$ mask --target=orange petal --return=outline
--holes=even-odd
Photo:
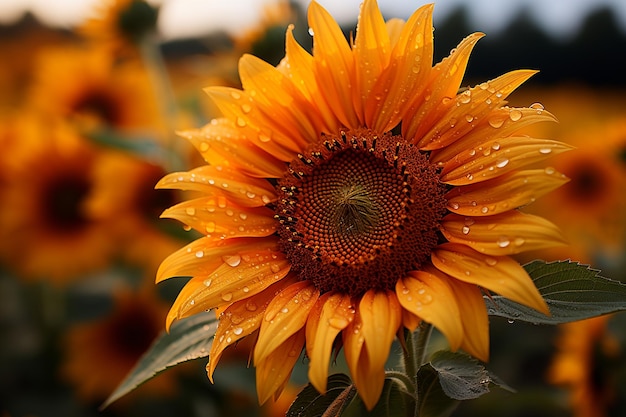
[[[424,86],[429,78],[433,59],[432,4],[427,4],[415,11],[403,27],[399,38],[392,51],[389,65],[379,78],[367,100],[365,111],[366,125],[380,132],[388,131],[397,125],[408,111],[412,102],[422,93]]]
[[[224,240],[216,240],[206,237],[200,238],[190,243],[167,257],[161,264],[156,275],[156,283],[172,277],[178,277],[208,275],[224,262],[222,257],[231,256],[240,251],[244,251],[252,247],[258,248],[264,250],[278,250],[277,239],[271,236],[266,238],[244,238]]]
[[[327,381],[329,361],[334,341],[337,335],[350,324],[354,318],[355,312],[349,296],[337,293],[325,293],[318,300],[314,308],[309,315],[309,319],[306,324],[306,351],[310,360],[308,376],[311,383],[320,393],[325,393]]]
[[[431,266],[425,268],[425,271],[436,276],[440,280],[447,282],[456,298],[463,328],[463,339],[460,347],[468,353],[481,360],[487,362],[489,358],[489,324],[487,311],[482,293],[478,286],[452,278],[442,272]]]
[[[302,46],[298,44],[293,35],[293,25],[290,25],[287,30],[286,37],[286,50],[285,57],[283,61],[285,65],[281,65],[285,73],[292,81],[294,86],[299,89],[309,102],[316,107],[323,122],[317,129],[318,133],[324,132],[329,133],[337,132],[340,128],[340,124],[327,102],[323,99],[319,99],[322,95],[316,82],[313,70],[313,57]]]
[[[379,77],[389,63],[391,52],[391,45],[384,19],[375,0],[366,0],[361,6],[353,49],[356,62],[356,81],[358,86],[355,90],[354,104],[361,123],[365,121],[364,112],[365,102]]]
[[[292,335],[259,363],[255,364],[256,372],[256,383],[258,400],[261,405],[273,396],[276,398],[281,392],[288,381],[294,366],[297,361],[304,346],[305,338],[305,331],[302,329]]]
[[[219,197],[206,197],[185,201],[165,210],[161,217],[175,219],[210,237],[222,239],[238,237],[264,237],[273,234],[276,228],[276,223],[273,217],[274,212],[266,207],[241,207],[231,203],[220,206]]]
[[[568,179],[562,174],[552,169],[539,169],[514,172],[483,182],[465,186],[455,187],[446,194],[448,209],[457,214],[468,216],[489,216],[497,214],[532,203],[536,199],[566,183]]]
[[[313,34],[314,71],[321,95],[318,99],[325,99],[328,104],[342,124],[347,127],[358,127],[359,123],[353,105],[352,94],[356,87],[353,83],[354,78],[354,61],[352,51],[340,27],[328,12],[321,5],[314,1],[309,4],[308,15],[308,21]]]
[[[556,225],[541,217],[513,210],[492,216],[476,217],[468,217],[452,214],[446,215],[441,222],[442,232],[448,241],[464,244],[480,252],[492,255],[505,255],[565,245],[566,241]]]
[[[228,167],[210,165],[205,165],[187,172],[180,172],[168,174],[157,183],[156,188],[161,189],[175,189],[197,191],[217,197],[221,196],[242,206],[250,207],[257,206],[263,206],[275,200],[276,196],[273,186],[265,179],[249,177]]]
[[[449,343],[451,350],[455,351],[460,347],[463,337],[463,328],[456,298],[447,282],[432,274],[422,271],[410,271],[406,277],[399,280],[396,285],[396,294],[402,307],[437,327],[446,337]]]
[[[265,314],[264,320],[261,325],[259,337],[254,352],[254,360],[255,364],[262,361],[290,337],[304,327],[310,312],[319,297],[319,291],[308,281],[299,281],[286,288],[276,295],[268,307]]]
[[[298,144],[292,138],[279,134],[275,134],[267,123],[273,124],[260,112],[256,103],[248,92],[229,87],[219,86],[212,86],[204,89],[206,93],[213,101],[225,117],[232,120],[238,131],[237,136],[244,136],[257,146],[281,161],[289,161],[293,159],[295,153],[300,151]]]
[[[361,356],[364,351],[363,347],[365,340],[362,331],[362,322],[360,314],[357,311],[353,320],[342,333],[343,346],[345,358],[353,380],[357,381],[360,371],[368,372],[359,363]]]
[[[244,54],[239,61],[239,72],[242,84],[246,92],[254,93],[253,100],[257,108],[263,115],[265,123],[276,135],[280,132],[281,141],[286,140],[293,140],[299,149],[306,147],[308,143],[316,141],[319,135],[310,118],[316,112],[311,112],[306,99],[293,85],[290,79],[272,65],[255,56],[248,54]],[[252,107],[250,117],[257,117],[252,112]]]
[[[478,40],[485,35],[481,33],[475,33],[465,38],[453,51],[449,57],[445,58],[432,69],[430,79],[423,95],[423,101],[414,102],[407,121],[402,126],[404,138],[412,142],[418,141],[436,122],[445,109],[453,105],[451,98],[457,95],[471,53]]]
[[[384,383],[385,375],[384,371],[392,343],[401,324],[402,316],[402,309],[394,292],[389,291],[383,292],[371,290],[364,294],[359,304],[358,310],[362,321],[361,330],[364,340],[366,352],[361,352],[360,364],[367,363],[366,372],[359,372],[355,381],[359,394],[368,409],[372,409],[379,399]],[[368,357],[363,357],[364,353]]]
[[[281,252],[276,252],[272,250],[263,250],[253,246],[240,251],[222,256],[222,263],[212,273],[193,278],[183,287],[168,314],[166,324],[168,328],[172,321],[227,304],[246,298],[261,291],[270,285],[286,276],[290,269],[290,264]]]
[[[499,139],[511,136],[526,127],[535,124],[545,122],[557,122],[556,118],[549,112],[534,108],[513,108],[505,107],[493,110],[486,118],[475,120],[475,127],[463,137],[451,144],[441,149],[436,150],[431,153],[430,161],[434,163],[453,164],[458,167],[461,158],[474,155],[480,153],[488,155],[493,151],[498,149]]]
[[[571,146],[557,141],[530,138],[525,136],[503,138],[490,143],[484,143],[475,149],[468,149],[459,155],[452,161],[444,165],[441,177],[442,182],[452,185],[464,185],[484,181],[499,176],[527,165],[535,163],[557,154],[573,149]]]
[[[508,95],[538,71],[518,70],[510,72],[490,81],[469,89],[459,94],[453,99],[454,105],[450,106],[445,114],[440,115],[440,119],[419,141],[417,145],[421,150],[432,150],[442,148],[452,143],[465,135],[473,129],[475,120],[481,120],[493,110],[501,106]]]
[[[432,262],[437,269],[459,280],[486,288],[507,298],[535,309],[549,316],[549,310],[545,301],[522,266],[507,256],[501,256],[493,257],[479,253],[468,247],[460,244],[448,243],[442,245],[433,251]]]
[[[191,142],[209,165],[215,165],[236,166],[237,171],[242,172],[253,177],[262,178],[276,178],[282,176],[285,167],[283,162],[261,149],[245,137],[232,120],[221,118],[213,120],[203,128],[177,132],[181,136]]]
[[[219,322],[210,351],[209,358],[209,362],[206,369],[209,378],[213,383],[213,374],[219,360],[223,352],[226,347],[251,334],[259,328],[266,309],[270,302],[275,296],[276,292],[295,282],[295,276],[292,278],[286,278],[275,283],[259,293],[245,299],[235,302],[219,314]]]

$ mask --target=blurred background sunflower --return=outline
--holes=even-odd
[[[215,386],[206,381],[205,359],[165,372],[127,397],[100,412],[98,408],[163,328],[165,311],[181,288],[178,282],[153,285],[156,267],[169,253],[198,237],[172,221],[158,218],[161,211],[186,197],[153,187],[165,173],[200,166],[197,154],[174,133],[204,124],[218,113],[202,89],[212,84],[239,88],[237,58],[247,51],[275,65],[283,57],[286,25],[295,23],[294,37],[307,49],[312,45],[303,14],[308,1],[248,0],[229,2],[103,0],[51,2],[31,0],[0,1],[0,218],[0,416],[193,416],[282,415],[306,379],[306,364],[298,364],[281,400],[257,407],[253,370],[246,368],[251,348],[242,343],[222,355]],[[560,120],[558,124],[540,124],[538,136],[553,138],[578,148],[550,159],[553,168],[572,179],[566,185],[527,207],[525,211],[555,220],[569,241],[569,247],[525,255],[518,260],[570,258],[603,269],[603,275],[626,282],[626,62],[620,52],[626,50],[626,4],[619,0],[563,2],[443,0],[435,3],[435,63],[441,60],[468,33],[481,30],[487,34],[473,52],[462,86],[468,86],[520,67],[541,71],[508,99],[511,106],[528,107],[538,100]],[[622,416],[626,411],[625,323],[621,314],[553,328],[540,327],[491,318],[491,369],[519,393],[498,392],[461,404],[454,416]],[[351,35],[360,1],[320,1]],[[419,4],[380,0],[383,16],[407,17]]]

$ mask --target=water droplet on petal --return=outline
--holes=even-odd
[[[241,117],[237,117],[236,122],[237,126],[241,127],[245,127],[246,125],[246,120]]]
[[[553,167],[546,167],[544,170],[545,173],[549,175],[553,175],[556,171]]]
[[[489,208],[485,206],[481,208],[481,213],[485,214],[488,213],[489,209]]]
[[[200,250],[196,252],[195,255],[198,258],[202,258],[204,256],[204,252],[201,250]]]
[[[488,118],[488,122],[491,127],[496,128],[496,129],[501,127],[504,123],[504,120],[501,118],[494,117],[489,119]]]
[[[547,147],[543,148],[540,148],[539,151],[541,154],[550,154],[552,151],[552,149]]]
[[[462,233],[466,235],[470,233],[470,228],[467,226],[463,226],[462,229]]]
[[[506,166],[509,162],[510,161],[506,158],[501,158],[496,161],[496,165],[498,168],[502,168]]]
[[[522,112],[520,110],[516,109],[511,109],[509,112],[509,117],[513,122],[520,120],[522,116]]]
[[[501,248],[505,248],[509,246],[510,245],[510,241],[507,237],[503,236],[501,236],[497,241],[497,245]]]
[[[525,243],[525,239],[521,237],[518,237],[514,239],[514,242],[515,246],[521,246]]]
[[[257,309],[257,304],[252,301],[248,301],[245,306],[248,311],[256,311]]]
[[[195,208],[193,207],[187,207],[185,211],[186,211],[186,214],[190,216],[194,216],[196,212]]]
[[[485,263],[490,266],[495,266],[497,263],[498,262],[497,259],[489,257],[488,257],[486,258],[485,259]]]
[[[225,293],[221,295],[222,300],[226,302],[228,302],[233,299],[233,294],[231,293]]]
[[[537,110],[537,113],[540,114],[541,114],[544,109],[544,106],[540,103],[537,102],[530,105],[529,108]]]
[[[232,267],[235,267],[239,265],[241,261],[241,257],[238,255],[226,255],[221,258],[224,262]]]

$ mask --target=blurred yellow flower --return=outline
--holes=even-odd
[[[125,288],[118,288],[113,291],[113,305],[111,313],[95,321],[73,324],[67,329],[62,341],[63,352],[65,357],[61,369],[62,377],[75,386],[78,396],[84,400],[101,402],[109,396],[145,352],[162,330],[162,322],[167,310],[164,304],[153,292],[146,290],[135,291]],[[171,373],[165,373],[143,385],[138,391],[139,395],[161,395],[171,393],[175,390],[175,380],[171,378]]]
[[[28,104],[35,110],[49,117],[60,117],[70,120],[80,128],[88,131],[107,129],[159,137],[164,134],[164,122],[161,116],[156,94],[146,70],[136,61],[117,62],[112,54],[103,48],[65,47],[42,50],[36,64],[36,71],[30,92]]]
[[[485,362],[489,355],[488,319],[482,293],[492,291],[548,314],[547,306],[523,268],[510,255],[564,244],[563,236],[551,222],[516,210],[568,180],[555,170],[519,169],[571,148],[563,143],[521,135],[521,128],[555,118],[541,107],[506,108],[506,97],[535,73],[517,70],[458,93],[471,50],[483,34],[471,34],[444,60],[433,67],[432,4],[419,8],[406,22],[395,18],[385,23],[375,0],[366,0],[361,8],[356,36],[350,44],[331,15],[314,0],[307,15],[314,43],[312,56],[293,39],[293,26],[287,29],[286,56],[276,68],[252,55],[243,55],[238,65],[243,88],[211,87],[205,90],[224,114],[203,128],[182,133],[198,148],[208,165],[186,172],[172,173],[161,180],[158,187],[197,191],[201,196],[167,209],[162,216],[179,220],[205,235],[165,259],[158,273],[157,282],[175,276],[192,276],[168,313],[167,327],[175,320],[210,309],[218,309],[220,319],[207,368],[210,379],[225,348],[248,336],[257,338],[253,354],[260,403],[280,395],[303,348],[309,359],[309,380],[321,393],[326,390],[328,366],[333,351],[342,348],[357,390],[369,410],[377,403],[384,383],[386,363],[393,339],[405,329],[414,330],[421,320],[434,324],[446,337],[452,350],[463,349]]]
[[[557,353],[550,368],[548,378],[551,383],[568,387],[570,394],[570,405],[575,417],[602,417],[610,415],[607,410],[615,400],[615,379],[612,375],[613,365],[618,363],[620,355],[619,342],[608,332],[607,325],[612,316],[606,315],[590,319],[561,325],[561,333],[557,341]]]
[[[10,157],[1,158],[3,186],[0,190],[2,205],[0,209],[0,255],[4,262],[26,279],[48,279],[54,282],[63,283],[76,279],[80,274],[91,272],[106,265],[110,261],[115,243],[106,223],[92,218],[85,212],[85,205],[94,189],[98,187],[93,172],[101,153],[72,128],[62,123],[43,123],[37,118],[27,115],[22,115],[3,127],[3,149]]]

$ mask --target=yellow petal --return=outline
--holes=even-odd
[[[310,143],[317,140],[319,133],[310,119],[315,113],[310,111],[308,102],[298,89],[294,87],[290,79],[272,65],[255,56],[248,54],[244,54],[239,61],[239,73],[245,92],[254,93],[253,100],[258,110],[262,115],[266,125],[277,135],[280,133],[281,140],[293,140],[300,149],[304,148]],[[252,112],[252,107],[250,117],[257,117]]]
[[[451,243],[442,245],[433,251],[432,262],[437,269],[459,280],[480,286],[490,290],[514,301],[535,309],[549,316],[549,310],[545,301],[522,266],[508,256],[490,256],[479,253],[464,245]]]
[[[449,210],[460,215],[469,216],[489,216],[497,214],[532,203],[538,198],[564,184],[568,181],[567,177],[553,169],[536,169],[509,173],[484,182],[456,187],[449,191],[445,196]]]
[[[353,49],[356,61],[356,81],[358,86],[355,90],[355,97],[354,104],[361,123],[365,121],[364,112],[365,101],[368,97],[374,85],[382,72],[388,65],[391,53],[391,45],[384,19],[375,0],[366,0],[361,7]]]
[[[252,247],[263,250],[278,251],[278,242],[277,238],[271,236],[266,238],[243,238],[223,240],[216,240],[206,237],[200,238],[190,243],[167,257],[161,264],[156,275],[156,283],[172,277],[207,276],[211,273],[220,265],[224,262],[223,257],[227,257],[242,251],[248,250]]]
[[[170,218],[178,220],[208,237],[216,237],[220,239],[239,237],[264,237],[273,234],[276,228],[276,223],[273,217],[274,212],[266,207],[240,207],[234,204],[226,204],[227,208],[219,206],[217,197],[206,197],[185,201],[165,210],[161,216],[163,218]]]
[[[446,215],[441,222],[442,232],[448,241],[461,243],[483,253],[493,255],[506,255],[565,245],[566,241],[556,225],[541,217],[513,210],[492,216],[478,217],[468,217],[452,214]]]
[[[358,310],[362,323],[360,331],[363,335],[366,352],[361,353],[360,363],[367,362],[367,371],[358,373],[357,389],[367,408],[372,409],[379,399],[384,383],[384,370],[389,354],[392,343],[401,324],[402,316],[402,308],[395,293],[390,291],[383,292],[371,290],[364,294],[359,304]],[[362,357],[366,354],[367,358]]]
[[[286,49],[284,61],[285,65],[281,65],[287,75],[292,81],[295,87],[299,89],[309,102],[311,106],[315,106],[323,122],[319,127],[318,132],[332,133],[337,132],[340,128],[340,124],[327,102],[323,99],[315,78],[313,68],[313,57],[302,46],[298,44],[293,35],[293,25],[290,25],[287,30],[286,37]]]
[[[472,130],[474,126],[474,119],[481,120],[486,117],[492,110],[501,106],[508,95],[538,71],[518,70],[510,72],[490,81],[482,83],[459,94],[453,99],[454,105],[450,106],[446,113],[441,115],[438,122],[420,139],[417,145],[421,150],[432,150],[442,148],[459,139]]]
[[[463,328],[463,339],[460,347],[468,353],[482,361],[487,362],[489,358],[489,324],[487,311],[482,293],[478,286],[455,279],[450,277],[433,267],[428,267],[424,270],[434,275],[439,279],[448,283],[453,293],[456,297]]]
[[[449,57],[445,58],[432,69],[430,79],[423,95],[423,101],[418,101],[413,104],[408,119],[402,123],[403,135],[408,141],[417,142],[437,122],[446,109],[454,104],[451,98],[457,94],[471,53],[478,40],[485,35],[481,33],[475,33],[465,38],[453,51]]]
[[[463,338],[463,328],[456,298],[447,282],[432,274],[422,271],[410,271],[406,277],[399,280],[396,285],[396,294],[401,305],[405,309],[418,316],[425,321],[432,324],[440,330],[446,337],[452,351],[458,350]]]
[[[412,14],[403,27],[399,38],[392,51],[390,63],[386,69],[380,76],[367,100],[365,111],[365,117],[366,125],[380,132],[388,131],[397,125],[408,111],[413,100],[420,96],[426,83],[429,78],[433,60],[432,3],[421,7]]]
[[[551,156],[573,149],[571,146],[557,141],[531,138],[524,136],[502,138],[481,144],[480,147],[468,149],[455,157],[452,161],[444,165],[441,177],[442,182],[452,185],[463,185],[485,181],[503,174],[543,160]]]
[[[220,86],[212,86],[204,89],[206,93],[213,101],[225,117],[233,121],[238,131],[237,136],[243,136],[260,148],[282,161],[289,161],[293,159],[294,153],[301,151],[297,143],[291,138],[279,133],[275,134],[266,123],[272,124],[259,110],[250,93],[235,88]]]
[[[213,374],[219,360],[224,350],[230,345],[258,330],[267,307],[277,292],[282,290],[289,285],[296,282],[296,276],[285,278],[270,286],[261,292],[252,296],[234,303],[219,314],[219,322],[210,351],[209,358],[209,362],[206,368],[209,379],[213,382]]]
[[[260,292],[268,286],[285,277],[292,266],[282,253],[271,250],[263,250],[253,246],[240,251],[222,256],[222,263],[210,274],[192,278],[179,293],[168,314],[166,324],[168,328],[173,320],[182,318],[243,299]]]
[[[318,300],[315,307],[309,314],[309,319],[306,324],[306,350],[310,361],[308,374],[311,384],[321,393],[325,393],[326,389],[329,362],[333,344],[337,335],[350,324],[354,318],[355,312],[349,296],[337,293],[325,293]]]
[[[528,126],[545,122],[556,122],[557,120],[550,112],[533,108],[513,108],[505,107],[495,109],[485,118],[471,121],[476,123],[474,128],[464,136],[450,145],[432,152],[430,159],[433,163],[453,164],[458,167],[461,154],[465,157],[481,153],[489,155],[493,151],[498,149],[499,139],[511,136]]]
[[[363,348],[365,339],[361,330],[362,328],[362,321],[360,315],[357,311],[352,322],[348,326],[342,333],[343,346],[345,358],[353,380],[357,381],[360,371],[368,372],[363,367],[359,366],[359,362],[361,355],[364,350]]]
[[[282,176],[284,172],[284,163],[260,148],[245,137],[232,120],[222,118],[213,120],[202,128],[176,132],[191,142],[209,165],[223,165],[231,167],[236,167],[238,171],[257,178],[274,178]]]
[[[304,327],[310,312],[319,297],[319,291],[308,281],[299,281],[284,289],[276,295],[268,307],[266,311],[264,319],[261,325],[259,337],[254,352],[254,360],[255,364],[262,361],[290,337]]]
[[[321,95],[318,99],[325,99],[328,104],[342,124],[347,127],[358,127],[359,123],[353,106],[352,95],[356,87],[353,83],[354,78],[354,63],[352,51],[340,27],[328,12],[314,0],[309,6],[308,13],[308,21],[313,34],[314,71]]]
[[[256,372],[256,383],[258,400],[261,405],[273,396],[277,397],[287,383],[295,364],[299,358],[305,342],[305,330],[301,329],[286,340],[271,353],[260,362],[255,364]]]
[[[266,179],[252,178],[228,167],[205,165],[187,172],[180,172],[168,174],[157,183],[156,188],[161,189],[175,189],[197,191],[217,197],[221,196],[237,204],[248,207],[263,206],[275,200],[276,196],[273,186]]]

